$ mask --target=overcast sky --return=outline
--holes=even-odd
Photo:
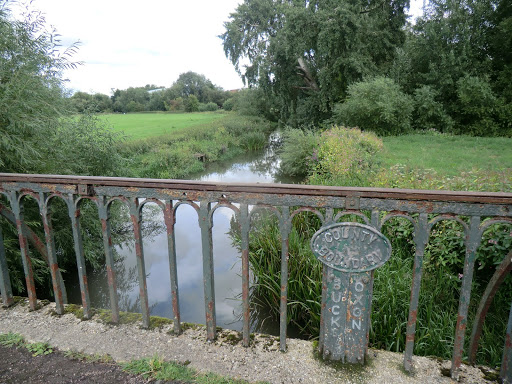
[[[151,84],[168,87],[176,80],[180,73],[191,71],[203,74],[215,84],[227,90],[240,88],[244,85],[233,67],[224,54],[221,40],[217,36],[224,32],[223,24],[242,0],[147,0],[143,2],[128,0],[34,0],[33,7],[44,12],[48,24],[54,26],[61,37],[63,45],[68,45],[76,41],[81,41],[80,51],[74,56],[74,61],[83,61],[84,65],[65,73],[65,78],[69,79],[68,88],[92,93],[99,92],[110,95],[113,88],[123,89]],[[417,15],[421,13],[422,0],[411,0],[411,12]]]

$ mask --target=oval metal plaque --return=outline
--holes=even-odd
[[[346,223],[336,223],[323,227],[313,235],[311,242],[311,249],[320,262],[336,270],[344,272],[363,272],[370,271],[379,267],[385,263],[390,257],[391,253],[391,245],[389,240],[381,233],[372,227],[357,223]]]

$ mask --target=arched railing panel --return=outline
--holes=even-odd
[[[116,279],[113,269],[112,243],[109,208],[113,201],[119,200],[128,207],[134,233],[140,296],[144,326],[149,326],[149,317],[141,223],[141,209],[147,203],[154,202],[163,210],[167,233],[175,332],[180,333],[180,320],[174,232],[176,209],[185,203],[191,206],[197,211],[201,235],[207,338],[211,340],[216,337],[216,327],[213,266],[212,219],[215,210],[226,206],[234,211],[240,226],[242,258],[243,344],[249,346],[249,232],[252,220],[263,208],[276,216],[281,237],[280,348],[286,351],[289,241],[293,217],[302,212],[312,212],[318,216],[323,225],[338,221],[343,215],[355,215],[367,224],[379,229],[391,219],[402,218],[413,222],[415,252],[404,365],[407,370],[412,369],[416,320],[423,268],[423,260],[431,229],[441,220],[455,220],[465,229],[465,255],[451,372],[453,378],[457,377],[462,358],[476,252],[483,232],[492,224],[512,222],[512,193],[500,193],[435,191],[295,185],[249,184],[230,184],[181,180],[131,179],[76,176],[0,174],[0,193],[8,199],[12,210],[10,214],[0,206],[2,215],[13,219],[17,229],[31,308],[36,306],[35,289],[27,245],[30,234],[26,229],[23,214],[23,196],[31,196],[38,200],[45,228],[45,243],[43,248],[52,269],[58,269],[48,208],[50,200],[57,196],[65,200],[72,227],[85,316],[91,315],[80,230],[80,202],[87,199],[95,201],[101,221],[113,322],[118,318]],[[0,285],[4,302],[9,304],[9,293],[1,247],[0,249]],[[59,298],[59,276],[53,273],[52,282],[56,297],[58,312],[62,312],[63,299]]]

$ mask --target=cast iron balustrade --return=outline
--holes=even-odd
[[[476,253],[484,231],[493,224],[502,223],[512,224],[512,193],[463,192],[337,187],[276,184],[242,184],[173,180],[10,174],[0,174],[0,194],[6,197],[11,207],[0,206],[0,213],[17,227],[30,307],[36,309],[35,283],[28,248],[29,243],[46,256],[50,268],[57,313],[64,314],[65,290],[58,267],[48,204],[56,197],[66,202],[72,225],[84,317],[91,317],[91,309],[80,228],[80,203],[87,198],[96,203],[102,227],[113,323],[119,321],[119,312],[109,218],[109,206],[115,199],[124,203],[128,206],[133,225],[143,323],[147,328],[150,321],[141,228],[142,208],[146,203],[154,202],[163,210],[167,232],[174,327],[176,333],[180,333],[180,313],[174,230],[176,208],[187,203],[197,211],[201,233],[207,340],[215,340],[216,330],[212,236],[213,214],[218,207],[227,207],[232,209],[240,226],[241,239],[243,322],[243,345],[249,346],[249,241],[251,217],[260,210],[267,210],[278,218],[282,242],[281,263],[280,349],[286,351],[288,270],[288,241],[294,216],[301,212],[309,211],[317,215],[324,226],[338,222],[346,215],[355,215],[368,225],[380,230],[387,221],[397,217],[409,220],[414,228],[415,253],[404,359],[404,369],[411,370],[424,253],[432,226],[443,220],[456,220],[464,229],[466,250],[452,360],[451,375],[456,379],[462,359]],[[470,343],[469,360],[473,363],[483,320],[496,289],[512,267],[512,252],[509,252],[497,270],[481,300]],[[29,195],[38,202],[45,233],[45,244],[37,238],[23,221],[22,197]],[[0,228],[0,287],[4,305],[11,305],[13,300],[2,237]],[[512,381],[512,307],[506,337],[501,376]],[[327,276],[324,269],[324,295]]]

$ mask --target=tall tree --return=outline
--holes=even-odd
[[[0,1],[0,169],[5,172],[18,172],[37,171],[41,160],[38,143],[46,137],[48,133],[58,125],[59,119],[65,112],[65,104],[62,95],[62,79],[59,73],[64,69],[77,65],[67,59],[77,49],[75,44],[60,54],[56,54],[59,42],[54,34],[46,30],[44,17],[40,13],[26,10],[22,20],[14,20],[9,9],[9,1]]]
[[[512,69],[510,52],[512,48],[512,7],[509,0],[430,0],[426,13],[414,26],[404,47],[408,61],[407,79],[401,83],[408,92],[412,93],[423,87],[428,87],[436,93],[435,102],[439,102],[442,109],[446,111],[454,123],[453,128],[455,133],[465,133],[475,135],[494,135],[511,134],[512,98]],[[436,129],[445,130],[446,126],[440,124]]]
[[[408,0],[265,0],[245,0],[230,17],[229,21],[225,23],[225,32],[221,35],[226,55],[249,86],[259,86],[269,95],[277,95],[281,118],[292,124],[316,123],[330,116],[334,104],[345,98],[348,85],[366,76],[380,74],[391,64],[397,47],[401,47],[405,38],[403,27],[406,21],[405,8],[409,6]]]
[[[219,87],[214,85],[211,80],[207,79],[204,75],[189,71],[188,72],[180,74],[178,78],[171,87],[171,92],[175,95],[174,98],[181,97],[185,99],[192,95],[196,97],[200,103],[216,102],[220,107],[227,97],[224,91]]]

